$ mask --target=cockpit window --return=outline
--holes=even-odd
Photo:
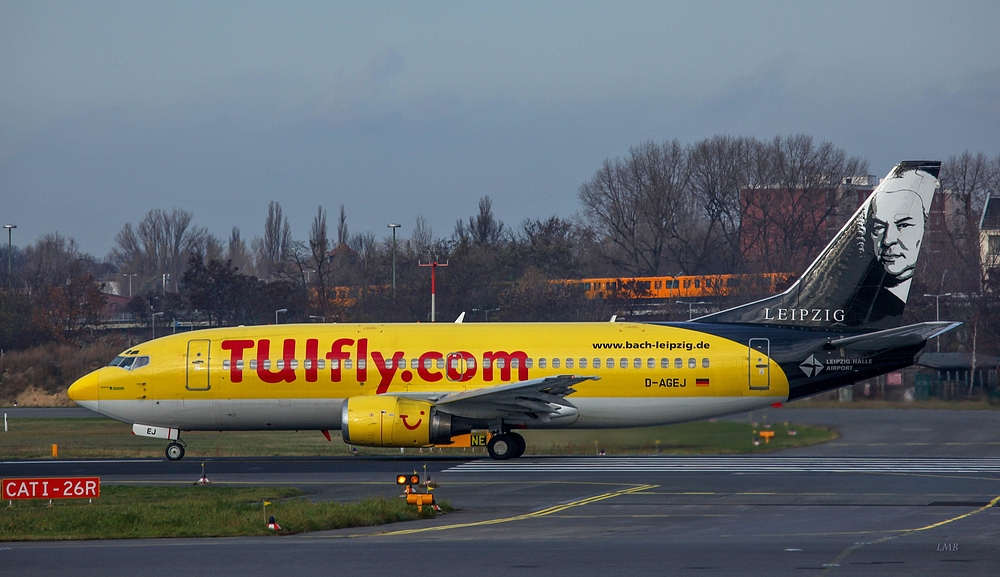
[[[149,365],[151,359],[147,356],[131,356],[127,357],[123,356],[118,356],[108,366],[117,366],[120,368],[127,370],[134,370]]]

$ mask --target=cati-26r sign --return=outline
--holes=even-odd
[[[72,478],[20,478],[4,479],[0,482],[3,500],[38,499],[100,498],[100,477],[95,477]]]

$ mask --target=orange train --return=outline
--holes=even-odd
[[[613,277],[555,280],[549,282],[570,287],[581,287],[588,299],[639,299],[714,298],[730,296],[775,294],[786,289],[797,277],[791,273],[763,273],[759,274],[735,274],[689,275],[651,277]],[[356,287],[338,286],[331,289],[335,301],[342,306],[348,307],[354,305],[365,292],[373,287]],[[387,291],[389,287],[377,287]]]
[[[555,281],[571,286],[582,285],[587,297],[593,299],[626,298],[645,299],[702,298],[722,297],[749,294],[775,294],[784,290],[795,280],[796,275],[791,273],[763,273],[761,274],[735,274],[687,275],[652,277],[604,278],[591,278]]]

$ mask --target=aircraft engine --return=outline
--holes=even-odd
[[[449,443],[452,435],[451,415],[438,412],[432,403],[398,397],[377,395],[352,397],[342,404],[342,420],[341,429],[343,440],[348,443],[361,446],[402,447],[417,447]]]

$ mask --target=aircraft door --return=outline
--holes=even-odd
[[[758,391],[764,391],[769,390],[770,386],[769,339],[763,338],[751,338],[748,344],[748,354],[747,361],[749,390]]]
[[[446,376],[449,381],[459,383],[465,383],[471,380],[475,375],[477,371],[476,358],[470,353],[461,351],[449,353],[446,358]]]
[[[186,372],[186,389],[190,391],[206,391],[211,389],[210,376],[210,355],[211,341],[206,339],[196,339],[188,342]]]

